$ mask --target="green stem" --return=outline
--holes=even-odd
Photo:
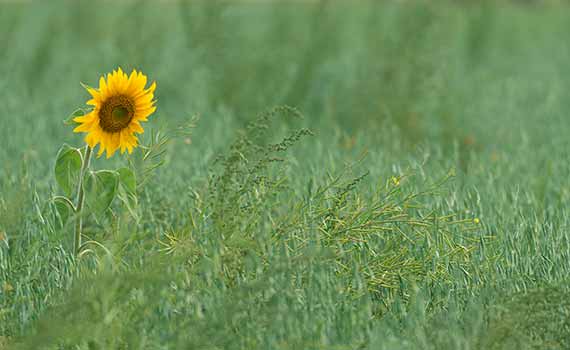
[[[84,179],[90,164],[92,149],[91,147],[87,146],[84,158],[78,183],[77,195],[76,214],[76,220],[74,240],[74,247],[75,255],[78,256],[81,245],[82,233],[83,217],[83,213],[82,213],[85,196],[83,185]]]

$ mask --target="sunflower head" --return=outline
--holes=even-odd
[[[106,150],[107,158],[111,157],[119,148],[122,154],[126,150],[130,153],[138,144],[138,139],[136,135],[144,132],[140,122],[146,121],[151,114],[156,110],[154,95],[156,85],[154,81],[149,88],[145,88],[147,81],[147,77],[134,69],[128,77],[119,67],[118,70],[100,78],[98,89],[85,86],[92,97],[86,104],[93,106],[93,110],[86,115],[74,118],[74,121],[79,124],[73,131],[86,133],[85,142],[92,148],[99,144],[98,156],[101,156]]]

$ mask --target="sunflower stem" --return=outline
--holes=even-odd
[[[83,216],[83,207],[85,196],[83,185],[84,179],[90,164],[92,149],[90,146],[87,146],[84,158],[78,183],[77,193],[76,216],[76,222],[74,236],[74,247],[75,255],[78,256],[81,245],[82,234]]]

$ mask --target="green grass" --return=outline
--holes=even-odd
[[[178,2],[39,1],[0,3],[0,194],[0,349],[570,349],[570,179],[570,98],[570,77],[567,6],[552,4],[381,2]],[[73,258],[71,225],[62,224],[51,198],[58,193],[53,174],[55,157],[62,142],[80,146],[83,139],[61,121],[88,99],[79,82],[97,86],[98,77],[118,66],[141,69],[157,82],[158,110],[146,126],[143,142],[148,145],[155,135],[194,121],[193,133],[172,138],[155,162],[165,161],[139,189],[138,221],[117,202],[103,219],[87,218],[85,235],[105,245],[78,261]],[[93,167],[106,168],[127,164],[126,156],[96,160]]]

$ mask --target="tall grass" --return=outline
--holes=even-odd
[[[0,4],[0,70],[0,294],[0,349],[566,349],[570,335],[567,279],[570,269],[569,202],[568,81],[565,5],[465,4],[410,2],[358,2],[317,1],[308,3],[144,2],[54,1]],[[94,84],[98,75],[117,66],[141,68],[158,82],[158,111],[142,141],[150,145],[146,164],[136,155],[127,160],[117,157],[109,162],[132,162],[140,172],[139,201],[134,215],[117,204],[105,221],[87,220],[85,235],[104,244],[79,261],[72,258],[72,241],[51,198],[56,192],[51,171],[58,144],[82,142],[60,121],[86,99],[78,81]],[[196,124],[192,134],[179,133],[169,142],[160,135],[190,120]],[[109,161],[97,158],[95,167]]]

